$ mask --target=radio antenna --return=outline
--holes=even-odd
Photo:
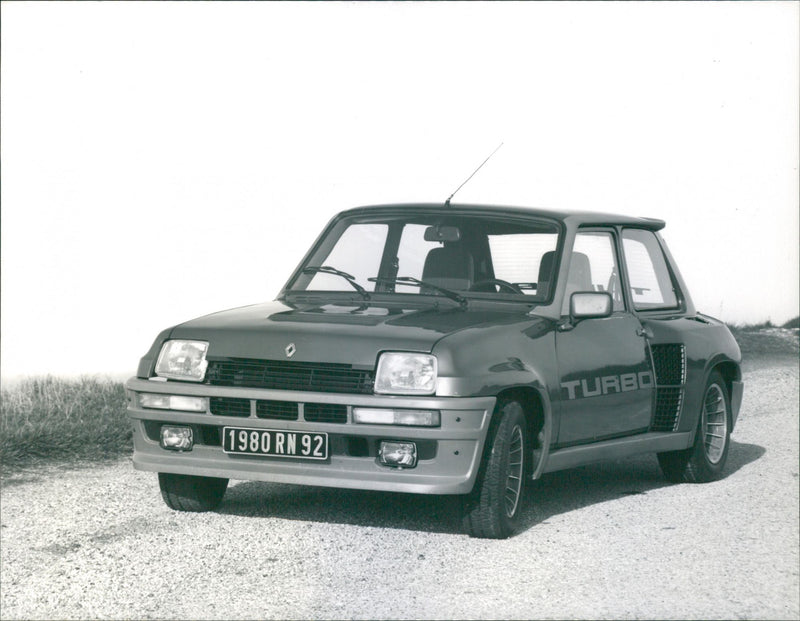
[[[458,191],[479,171],[498,150],[504,145],[502,141],[496,148],[472,173],[466,180],[459,185],[456,189],[447,199],[445,203],[445,207],[450,207],[451,200]]]

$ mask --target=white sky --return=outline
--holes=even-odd
[[[505,144],[455,200],[618,212],[666,219],[665,235],[700,310],[731,322],[785,321],[798,314],[798,29],[800,4],[793,2],[747,3],[119,3],[3,2],[2,11],[2,375],[99,373],[130,375],[160,329],[208,312],[273,298],[324,224],[339,210],[363,204],[406,201],[443,201],[501,141]]]

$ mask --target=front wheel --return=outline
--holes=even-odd
[[[159,473],[158,476],[162,497],[167,506],[176,511],[197,512],[210,511],[218,507],[222,500],[228,485],[228,479],[163,473]]]
[[[498,539],[508,537],[517,529],[525,492],[523,481],[526,472],[528,444],[527,423],[522,406],[517,401],[509,401],[498,405],[495,415],[499,417],[499,422],[490,434],[487,447],[474,489],[465,499],[463,522],[466,531],[473,537]]]
[[[685,450],[659,453],[658,460],[665,478],[673,482],[693,482],[697,483],[708,482],[721,478],[729,450],[730,440],[731,415],[730,402],[725,382],[721,375],[715,371],[711,375],[706,386],[698,427],[693,446]]]

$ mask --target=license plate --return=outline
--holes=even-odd
[[[328,460],[328,434],[323,432],[301,432],[281,430],[259,429],[231,427],[223,427],[223,451],[229,454],[269,456],[308,460]]]

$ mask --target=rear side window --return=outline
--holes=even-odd
[[[678,307],[677,295],[662,249],[653,231],[626,228],[623,232],[623,251],[629,279],[630,292],[634,307],[638,310],[672,309]]]

